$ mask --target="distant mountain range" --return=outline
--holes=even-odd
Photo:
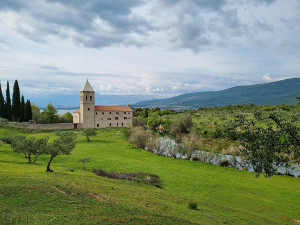
[[[79,108],[79,102],[80,100],[79,91],[78,94],[60,94],[59,97],[56,95],[38,95],[32,96],[30,97],[30,101],[37,105],[41,108],[45,108],[48,104],[48,103],[52,103],[56,108],[64,109],[72,109]],[[155,96],[149,95],[100,95],[96,93],[95,97],[96,103],[96,104],[101,105],[124,105],[136,103],[142,101],[148,100],[152,100],[156,97]]]
[[[181,109],[192,109],[202,107],[210,107],[253,103],[256,105],[266,105],[289,104],[295,104],[299,101],[295,98],[300,95],[300,78],[293,78],[289,79],[268,83],[244,86],[238,86],[219,91],[212,91],[200,92],[185,94],[169,98],[152,100],[146,101],[142,101],[132,105],[132,107],[156,107],[174,109],[180,110]]]

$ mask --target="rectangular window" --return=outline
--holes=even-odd
[[[124,117],[124,120],[127,120],[127,117]]]
[[[92,101],[92,96],[90,96],[90,101]]]
[[[111,112],[108,113],[111,114]]]
[[[123,124],[122,122],[122,126],[123,128]]]
[[[119,114],[119,112],[116,112],[116,114]]]
[[[107,118],[107,120],[111,120],[111,118]]]
[[[117,125],[118,127],[118,122]]]
[[[115,120],[118,120],[118,117],[115,117]]]
[[[111,123],[109,123],[109,126],[111,126]]]
[[[99,127],[99,124],[97,124],[97,127]]]
[[[102,112],[102,115],[104,115],[104,112]]]
[[[126,114],[126,112],[123,113]]]
[[[96,114],[97,116],[97,111]]]

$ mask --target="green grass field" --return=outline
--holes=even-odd
[[[78,134],[76,147],[70,156],[59,156],[54,159],[51,168],[56,172],[52,173],[45,173],[48,156],[41,156],[37,164],[28,164],[24,156],[13,152],[10,145],[2,144],[0,148],[0,224],[295,224],[300,223],[300,179],[286,176],[274,176],[270,178],[259,177],[255,179],[253,173],[229,168],[225,168],[199,162],[193,162],[182,159],[175,159],[163,157],[133,147],[124,137],[121,129],[101,129],[95,137],[91,137],[92,141],[88,143],[82,135]],[[91,172],[93,168],[100,168],[107,171],[130,172],[147,172],[158,175],[163,180],[163,189],[130,181],[111,179],[97,176]],[[18,134],[37,137],[48,136],[54,138],[54,132],[31,132],[5,128],[0,128],[0,136],[10,136]],[[193,201],[198,204],[198,210],[189,209],[188,204]],[[91,158],[90,163],[82,163],[77,160]]]

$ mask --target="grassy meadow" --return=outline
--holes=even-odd
[[[300,224],[300,179],[287,176],[274,176],[268,179],[262,176],[258,178],[251,172],[221,167],[205,163],[164,157],[134,147],[128,142],[120,129],[102,129],[97,131],[97,136],[91,138],[91,142],[87,142],[85,138],[78,132],[76,147],[70,156],[58,156],[52,161],[51,168],[56,172],[46,173],[46,166],[49,156],[41,156],[36,164],[28,164],[23,155],[13,152],[10,145],[4,143],[0,147],[0,224]],[[158,175],[163,183],[161,188],[139,183],[96,176],[92,171],[93,168],[100,168],[106,171],[131,172],[146,172]],[[8,128],[0,128],[0,136],[26,135],[39,138],[46,136],[55,138],[54,132],[31,131]],[[198,206],[197,210],[188,209],[189,202],[196,202]],[[87,164],[80,161],[87,158],[91,159]]]

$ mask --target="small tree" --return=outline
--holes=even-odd
[[[24,153],[26,159],[27,157],[28,159],[28,163],[32,163],[32,156],[35,156],[33,163],[35,163],[40,155],[45,153],[45,151],[48,141],[49,138],[48,137],[39,139],[33,138],[27,138],[24,136],[15,136],[12,141],[12,145],[13,149],[15,152]]]
[[[147,130],[145,130],[141,127],[134,127],[136,128],[132,128],[132,133],[131,131],[130,139],[129,139],[131,143],[135,145],[136,147],[145,149],[146,146],[148,141],[151,136],[151,131]]]
[[[31,102],[32,114],[32,120],[38,123],[42,123],[43,121],[42,113],[41,112],[39,107],[32,103]]]
[[[190,133],[193,129],[195,125],[192,120],[192,116],[188,114],[183,114],[175,123],[171,125],[170,129],[170,133],[173,135],[175,135],[179,133]]]
[[[86,128],[88,129],[84,129],[82,132],[82,135],[85,136],[86,136],[88,143],[90,140],[90,136],[96,136],[97,134],[95,130],[96,129]]]
[[[59,116],[58,116],[56,108],[50,103],[49,103],[46,108],[47,109],[44,109],[42,114],[45,122],[48,123],[57,123],[59,118]]]
[[[77,135],[72,132],[59,132],[61,133],[56,133],[57,137],[58,135],[58,139],[56,139],[51,143],[48,144],[46,152],[50,155],[50,158],[48,162],[46,172],[52,172],[54,171],[50,169],[50,165],[52,161],[56,156],[61,155],[70,155],[72,150],[75,148],[75,144],[76,136]]]

